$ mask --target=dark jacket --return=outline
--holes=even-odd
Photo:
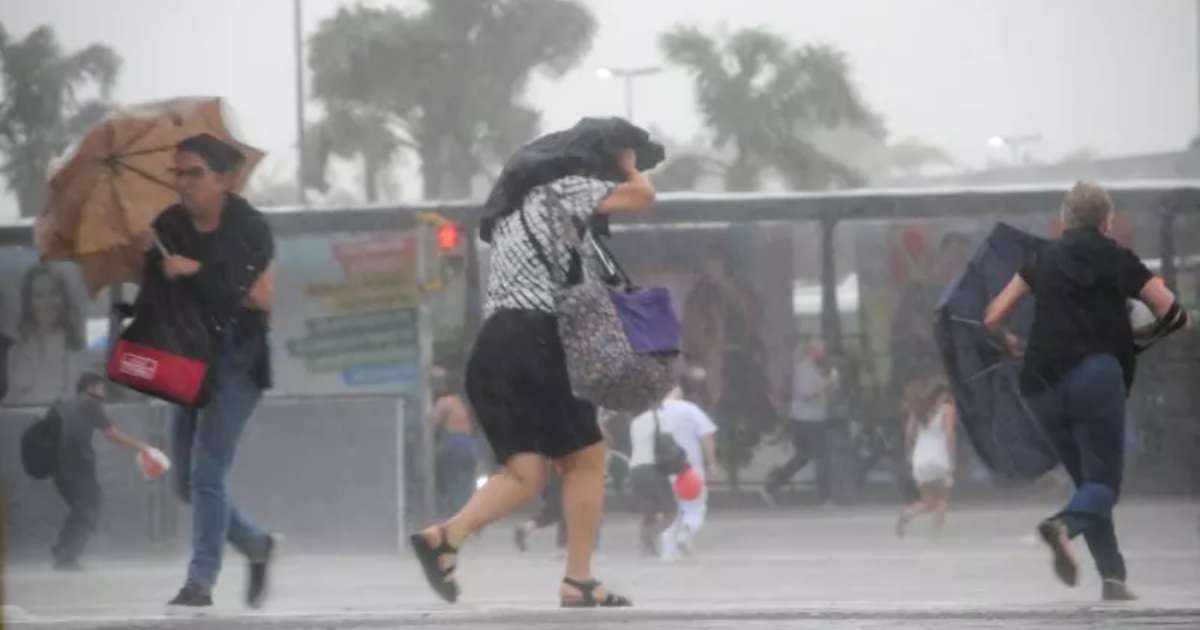
[[[161,350],[199,358],[216,357],[222,350],[222,337],[227,332],[232,335],[234,347],[257,384],[265,390],[271,386],[270,354],[266,337],[269,327],[268,314],[245,307],[243,302],[249,290],[274,259],[274,240],[266,217],[238,195],[230,194],[219,227],[209,235],[201,235],[193,228],[184,208],[178,205],[168,208],[153,222],[153,229],[169,252],[201,262],[201,271],[192,277],[171,282],[162,272],[162,254],[155,247],[147,256],[141,288],[133,309],[136,319],[133,325],[145,327],[138,334],[144,342]]]

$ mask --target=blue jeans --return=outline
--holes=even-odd
[[[244,361],[226,344],[213,395],[206,407],[200,410],[175,407],[172,430],[176,488],[181,499],[193,507],[193,549],[187,577],[187,583],[211,594],[221,569],[224,546],[227,541],[253,561],[264,558],[269,548],[269,534],[244,515],[233,503],[229,495],[228,480],[237,447],[244,428],[262,396],[261,390],[251,377]]]
[[[1126,389],[1121,368],[1116,359],[1109,355],[1090,355],[1067,373],[1053,386],[1025,399],[1028,406],[1038,419],[1076,487],[1075,493],[1065,508],[1054,517],[1065,525],[1071,538],[1083,535],[1102,579],[1126,580],[1126,567],[1117,540],[1112,518],[1113,509],[1119,498],[1123,476],[1126,410]]]

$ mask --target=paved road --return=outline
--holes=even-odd
[[[639,608],[629,611],[559,611],[553,605],[561,564],[551,556],[551,533],[543,534],[529,554],[519,555],[511,547],[507,527],[495,527],[465,550],[459,574],[465,593],[461,604],[450,608],[433,599],[412,560],[406,557],[283,557],[269,611],[249,616],[237,601],[243,578],[241,566],[229,568],[218,591],[216,617],[172,623],[172,627],[311,629],[459,627],[498,630],[581,626],[588,629],[751,629],[785,624],[790,628],[890,628],[905,624],[925,628],[1200,628],[1200,544],[1197,539],[1197,506],[1180,502],[1123,506],[1118,516],[1134,585],[1143,601],[1121,606],[1097,604],[1098,582],[1090,573],[1078,589],[1062,589],[1050,576],[1046,554],[1028,535],[1042,510],[1022,507],[954,513],[948,535],[935,541],[917,527],[909,539],[897,540],[891,535],[892,513],[877,509],[723,514],[715,516],[703,536],[698,560],[670,565],[636,558],[632,521],[610,522],[604,532],[597,574],[634,599]],[[9,603],[20,608],[9,619],[29,621],[16,627],[161,627],[163,603],[179,587],[183,559],[171,563],[99,562],[84,574],[58,574],[40,567],[9,567]]]

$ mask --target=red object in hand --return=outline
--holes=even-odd
[[[692,468],[688,468],[677,476],[675,482],[675,491],[678,498],[684,501],[694,501],[700,499],[704,491],[704,483],[697,472]]]
[[[137,455],[136,461],[143,475],[147,480],[151,480],[159,478],[169,470],[171,463],[164,453],[153,447],[146,451],[140,451]]]

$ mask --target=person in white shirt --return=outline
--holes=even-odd
[[[798,359],[793,370],[790,412],[790,431],[794,449],[792,457],[784,464],[772,470],[763,489],[766,500],[771,504],[777,504],[780,491],[796,474],[810,462],[815,463],[818,497],[822,504],[830,500],[830,491],[826,466],[827,457],[826,446],[831,396],[839,384],[838,370],[827,368],[827,357],[824,342],[819,338],[813,338],[799,348]]]
[[[685,453],[692,468],[703,482],[708,471],[715,471],[716,465],[714,436],[717,430],[715,423],[700,407],[684,399],[682,390],[677,386],[657,409],[642,413],[633,420],[630,427],[631,454],[630,463],[631,470],[646,466],[653,467],[654,453],[655,414],[661,432],[670,434]],[[661,535],[661,557],[665,560],[675,560],[681,553],[690,556],[695,537],[703,527],[707,510],[707,489],[698,499],[687,501],[677,501],[677,518],[667,524]]]

